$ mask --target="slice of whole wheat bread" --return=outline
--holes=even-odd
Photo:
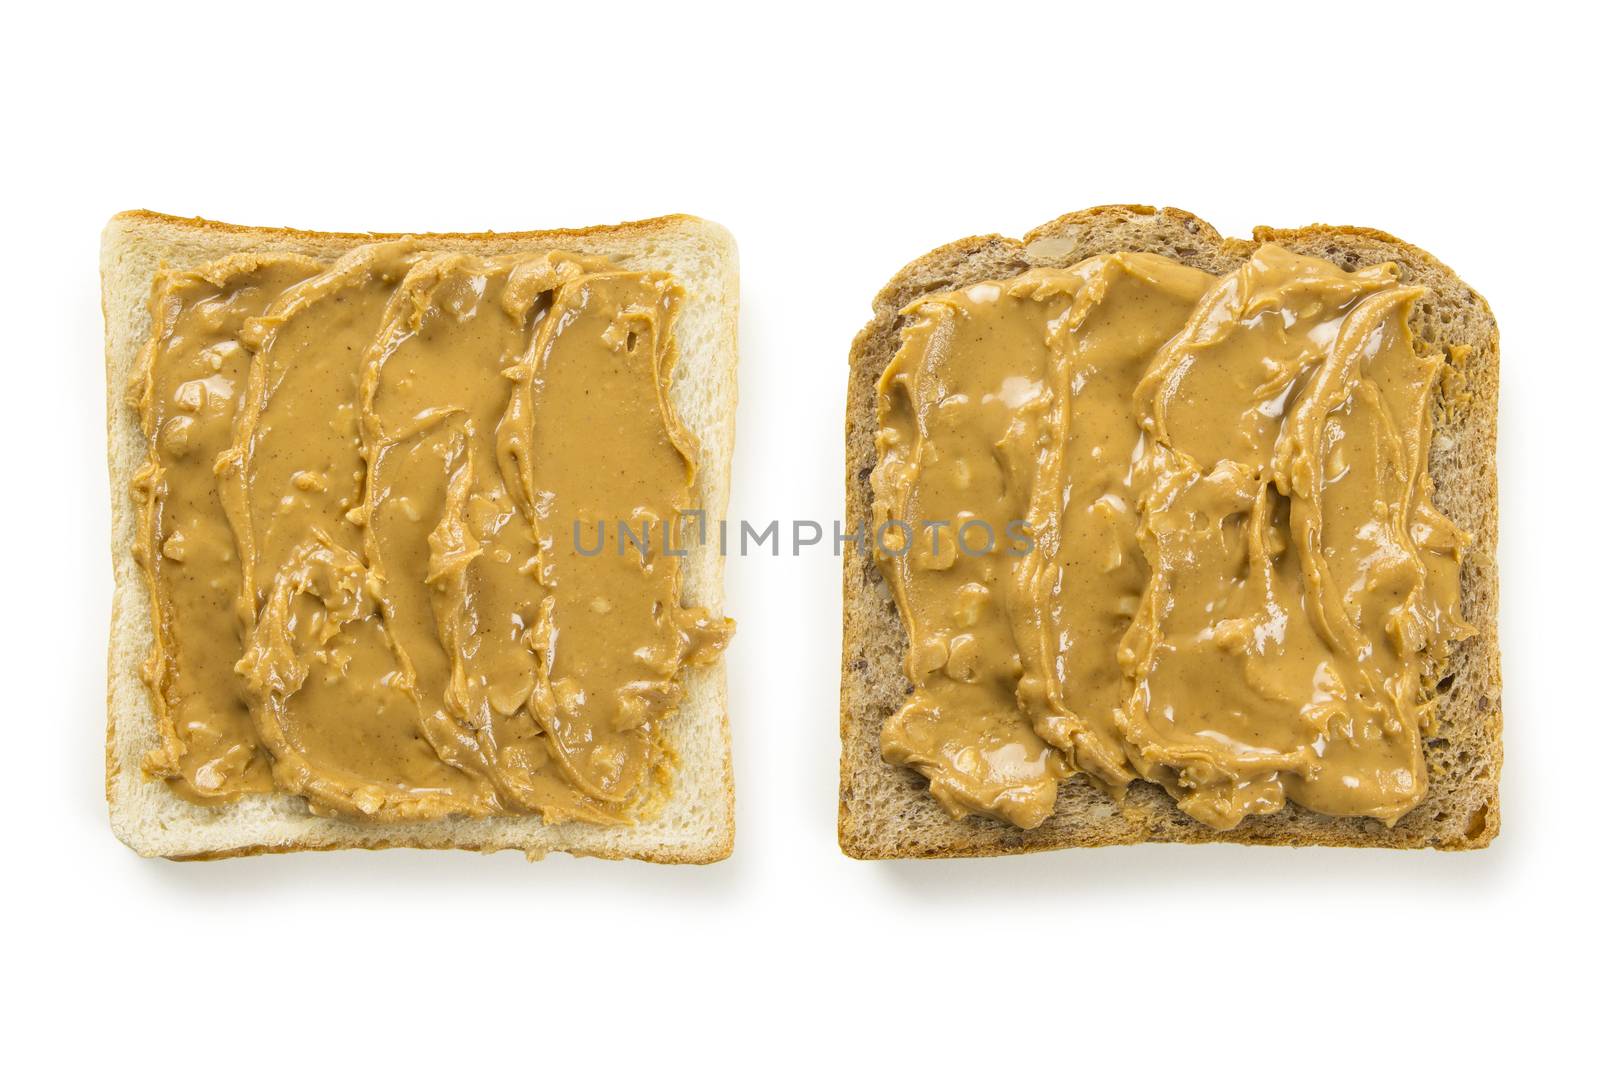
[[[1202,220],[1182,210],[1120,205],[1075,212],[1036,228],[1020,240],[997,236],[971,237],[933,250],[900,270],[873,300],[873,317],[852,344],[846,422],[846,529],[870,522],[877,382],[899,345],[900,309],[919,296],[1120,251],[1155,252],[1217,275],[1232,270],[1266,241],[1352,269],[1388,261],[1399,263],[1403,282],[1425,284],[1430,294],[1418,303],[1411,323],[1419,345],[1456,351],[1435,406],[1435,432],[1429,462],[1438,507],[1472,538],[1461,568],[1462,610],[1478,634],[1454,647],[1441,688],[1438,732],[1427,741],[1430,788],[1421,803],[1391,828],[1374,819],[1324,816],[1291,804],[1275,815],[1249,818],[1234,831],[1217,831],[1185,816],[1159,786],[1137,781],[1119,806],[1078,775],[1062,788],[1054,813],[1038,828],[1026,831],[986,818],[951,819],[931,797],[920,773],[886,763],[879,749],[879,731],[909,690],[901,667],[907,639],[891,595],[869,552],[851,545],[844,556],[839,839],[845,854],[858,858],[979,856],[1150,841],[1464,849],[1485,847],[1500,829],[1498,783],[1501,760],[1501,686],[1498,644],[1496,426],[1499,345],[1497,324],[1486,302],[1430,254],[1380,231],[1351,227],[1257,228],[1252,240],[1224,238]]]
[[[157,737],[151,702],[139,672],[151,640],[148,592],[132,556],[135,510],[128,486],[147,449],[136,414],[123,400],[128,376],[151,329],[147,303],[156,270],[192,268],[234,252],[302,253],[329,262],[353,246],[398,235],[329,233],[234,225],[135,211],[115,215],[104,232],[101,257],[102,297],[106,328],[107,410],[112,512],[112,558],[115,580],[109,653],[106,781],[112,826],[118,837],[141,854],[192,859],[287,851],[396,847],[523,850],[533,859],[552,851],[673,863],[713,863],[732,852],[734,801],[724,665],[688,669],[683,702],[666,729],[677,758],[670,798],[653,815],[633,826],[611,827],[577,823],[546,825],[537,816],[446,819],[427,823],[375,824],[312,815],[301,798],[278,794],[249,796],[218,808],[192,804],[140,771],[140,760]],[[713,521],[727,510],[736,399],[737,252],[730,233],[712,222],[681,215],[609,226],[541,232],[419,235],[426,250],[491,254],[556,250],[606,255],[625,268],[669,270],[686,291],[676,331],[679,356],[670,385],[672,404],[701,444],[697,478],[704,508]],[[724,562],[713,544],[692,549],[683,566],[684,602],[721,611]]]

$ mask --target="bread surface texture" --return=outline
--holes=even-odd
[[[1353,270],[1389,261],[1399,265],[1402,282],[1428,287],[1410,321],[1419,346],[1456,352],[1434,406],[1435,430],[1428,464],[1436,506],[1470,537],[1461,566],[1462,612],[1477,634],[1455,645],[1441,686],[1438,731],[1426,741],[1430,785],[1424,800],[1391,828],[1372,818],[1330,817],[1290,804],[1277,814],[1249,817],[1236,829],[1220,832],[1186,816],[1160,786],[1137,780],[1119,805],[1078,775],[1063,784],[1053,814],[1038,828],[1026,831],[982,816],[953,820],[929,794],[922,774],[884,761],[878,744],[882,724],[904,701],[906,630],[870,552],[850,543],[844,554],[839,841],[845,854],[860,859],[989,856],[1065,848],[1146,842],[1229,842],[1249,844],[1458,849],[1484,848],[1498,832],[1502,710],[1498,635],[1496,429],[1499,363],[1498,327],[1486,302],[1441,262],[1410,244],[1377,230],[1317,225],[1294,229],[1257,228],[1250,240],[1225,238],[1203,220],[1182,210],[1121,204],[1074,212],[1038,227],[1019,240],[995,235],[966,238],[935,249],[902,268],[873,300],[873,316],[851,345],[845,437],[846,529],[871,522],[878,380],[900,345],[901,310],[918,297],[1018,275],[1034,267],[1066,267],[1097,254],[1155,252],[1217,276],[1237,268],[1262,244],[1271,243]]]
[[[118,838],[141,855],[183,859],[208,859],[263,853],[350,848],[519,849],[535,860],[550,852],[667,863],[709,863],[729,856],[734,840],[734,799],[724,663],[686,669],[683,701],[665,728],[675,759],[670,797],[652,814],[632,825],[546,824],[537,816],[453,817],[426,822],[378,824],[314,815],[300,796],[260,793],[217,807],[193,804],[141,771],[141,759],[157,738],[151,698],[139,672],[151,645],[149,594],[132,554],[137,507],[128,487],[148,448],[135,411],[125,401],[127,382],[152,328],[147,302],[158,270],[193,268],[235,252],[297,253],[330,262],[353,247],[400,234],[319,232],[228,224],[131,210],[114,216],[103,233],[101,253],[102,301],[106,332],[107,411],[114,587],[108,669],[106,788],[112,827]],[[564,251],[608,256],[624,269],[669,271],[686,294],[675,329],[679,355],[670,384],[670,398],[682,421],[699,439],[698,486],[702,505],[712,518],[724,514],[728,501],[736,399],[738,255],[731,234],[713,222],[681,215],[584,229],[474,234],[415,234],[425,250],[490,254]],[[683,602],[721,612],[724,561],[711,544],[691,548],[682,569]]]

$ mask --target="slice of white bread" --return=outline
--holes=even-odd
[[[113,217],[103,234],[101,264],[106,340],[107,398],[114,590],[108,675],[107,792],[113,829],[120,839],[143,855],[198,859],[281,851],[395,847],[525,850],[531,859],[553,852],[676,863],[708,863],[727,857],[734,842],[734,800],[724,664],[688,669],[683,702],[666,729],[677,760],[669,799],[637,825],[610,827],[571,822],[546,826],[538,816],[447,819],[423,823],[378,825],[312,815],[302,798],[259,794],[217,808],[192,804],[140,771],[140,760],[157,739],[150,697],[139,673],[151,643],[149,595],[131,553],[136,510],[128,487],[148,448],[135,413],[124,401],[127,380],[152,327],[147,305],[155,272],[162,268],[188,269],[235,252],[299,253],[330,261],[356,245],[397,235],[328,233],[230,225],[132,210]],[[676,331],[679,354],[669,391],[677,413],[701,443],[697,477],[703,506],[712,521],[725,514],[729,492],[736,398],[738,259],[731,234],[712,222],[681,215],[609,226],[540,232],[420,235],[426,249],[487,254],[560,250],[609,256],[623,268],[669,270],[686,291]],[[683,567],[684,603],[722,610],[724,564],[712,538],[706,546],[692,547]]]
[[[839,837],[842,850],[856,858],[978,856],[1150,841],[1468,849],[1486,846],[1498,831],[1501,752],[1501,687],[1498,640],[1496,431],[1499,343],[1496,323],[1487,303],[1433,256],[1380,231],[1347,227],[1257,228],[1252,241],[1228,239],[1188,212],[1139,206],[1107,206],[1069,214],[1035,229],[1020,241],[998,236],[973,237],[939,247],[907,265],[876,295],[873,317],[853,342],[846,424],[846,529],[871,520],[877,381],[899,345],[900,309],[919,296],[1120,251],[1155,252],[1218,275],[1234,268],[1267,241],[1353,269],[1392,260],[1400,266],[1403,280],[1428,286],[1429,296],[1418,302],[1412,324],[1419,346],[1457,350],[1435,409],[1435,431],[1429,462],[1438,507],[1472,538],[1461,571],[1463,612],[1478,634],[1454,647],[1441,690],[1438,732],[1427,741],[1430,786],[1424,801],[1391,828],[1374,819],[1328,817],[1290,805],[1275,815],[1249,818],[1233,831],[1216,831],[1180,813],[1163,789],[1137,781],[1119,806],[1078,775],[1062,789],[1053,815],[1028,832],[988,818],[952,819],[930,798],[921,774],[885,763],[878,744],[882,723],[901,705],[908,686],[901,667],[907,639],[890,593],[868,551],[848,548],[843,565],[844,634],[841,682],[841,766]]]

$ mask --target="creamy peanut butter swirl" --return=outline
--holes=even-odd
[[[1109,255],[931,296],[906,307],[901,347],[880,380],[875,499],[879,559],[908,632],[909,699],[882,729],[885,758],[918,769],[951,815],[987,814],[1030,829],[1052,812],[1061,780],[1081,772],[1114,797],[1140,778],[1161,784],[1190,816],[1223,830],[1292,800],[1314,811],[1398,820],[1427,790],[1422,738],[1432,726],[1433,692],[1450,641],[1471,635],[1458,609],[1461,533],[1432,505],[1427,460],[1440,357],[1418,352],[1406,322],[1421,289],[1402,285],[1392,263],[1355,273],[1269,245],[1220,279],[1150,253]]]
[[[274,789],[306,797],[314,810],[388,821],[510,812],[595,822],[626,822],[661,794],[670,760],[661,725],[681,702],[684,671],[715,659],[731,632],[731,622],[681,603],[680,557],[665,536],[694,504],[694,442],[668,400],[680,289],[666,273],[619,271],[604,259],[556,253],[491,257],[427,251],[406,240],[358,247],[331,265],[296,256],[241,256],[158,277],[151,300],[155,329],[131,391],[151,447],[133,487],[142,504],[136,554],[149,582],[155,638],[146,670],[161,739],[144,764],[186,798],[211,804]],[[573,524],[625,523],[642,531],[648,519],[655,537],[581,553]]]

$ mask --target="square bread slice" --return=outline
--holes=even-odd
[[[399,235],[330,233],[231,225],[132,210],[113,217],[102,236],[101,271],[106,337],[107,407],[112,515],[112,561],[115,580],[109,653],[106,782],[112,827],[120,839],[142,855],[197,859],[286,851],[396,847],[524,850],[531,859],[553,852],[669,863],[709,863],[730,855],[734,836],[734,800],[724,664],[688,669],[683,704],[669,722],[667,735],[678,758],[670,799],[651,818],[623,828],[571,823],[545,825],[537,815],[378,825],[312,815],[300,797],[261,794],[214,808],[189,803],[140,771],[140,760],[157,738],[150,697],[139,676],[150,645],[149,598],[131,551],[136,510],[128,486],[147,449],[135,412],[124,401],[126,382],[152,326],[146,304],[159,268],[191,268],[235,252],[299,253],[330,261],[354,246]],[[675,275],[687,294],[675,329],[680,355],[669,387],[676,411],[702,444],[698,475],[704,507],[712,520],[724,515],[728,501],[736,399],[738,272],[735,243],[725,228],[698,218],[680,215],[615,225],[539,232],[418,235],[428,250],[492,254],[554,250],[606,255],[625,268],[666,270]],[[721,611],[724,563],[714,543],[691,550],[683,569],[685,602]]]
[[[1439,399],[1429,466],[1438,507],[1472,538],[1461,569],[1463,611],[1478,635],[1455,646],[1441,692],[1438,733],[1426,741],[1430,787],[1424,800],[1392,828],[1370,818],[1333,818],[1290,805],[1276,815],[1248,818],[1235,831],[1216,831],[1182,814],[1162,788],[1137,781],[1119,806],[1078,775],[1063,787],[1052,816],[1028,832],[982,816],[953,820],[931,798],[920,773],[885,763],[878,744],[882,723],[900,706],[908,687],[901,667],[907,639],[890,593],[869,552],[851,545],[843,561],[842,749],[838,832],[842,851],[855,858],[980,856],[1150,841],[1457,849],[1482,848],[1498,833],[1501,750],[1501,685],[1498,642],[1496,428],[1499,344],[1496,322],[1485,300],[1429,254],[1380,231],[1350,227],[1256,228],[1252,241],[1224,238],[1206,222],[1182,210],[1110,205],[1066,215],[1016,240],[999,236],[973,237],[939,247],[904,267],[874,298],[873,317],[852,344],[846,425],[846,529],[871,520],[877,381],[899,345],[899,310],[917,297],[1019,274],[1032,267],[1063,267],[1098,254],[1126,251],[1156,252],[1217,275],[1232,270],[1267,241],[1353,269],[1394,260],[1406,281],[1427,285],[1430,295],[1418,303],[1412,325],[1420,345],[1470,347],[1470,356],[1459,362],[1448,402]]]

